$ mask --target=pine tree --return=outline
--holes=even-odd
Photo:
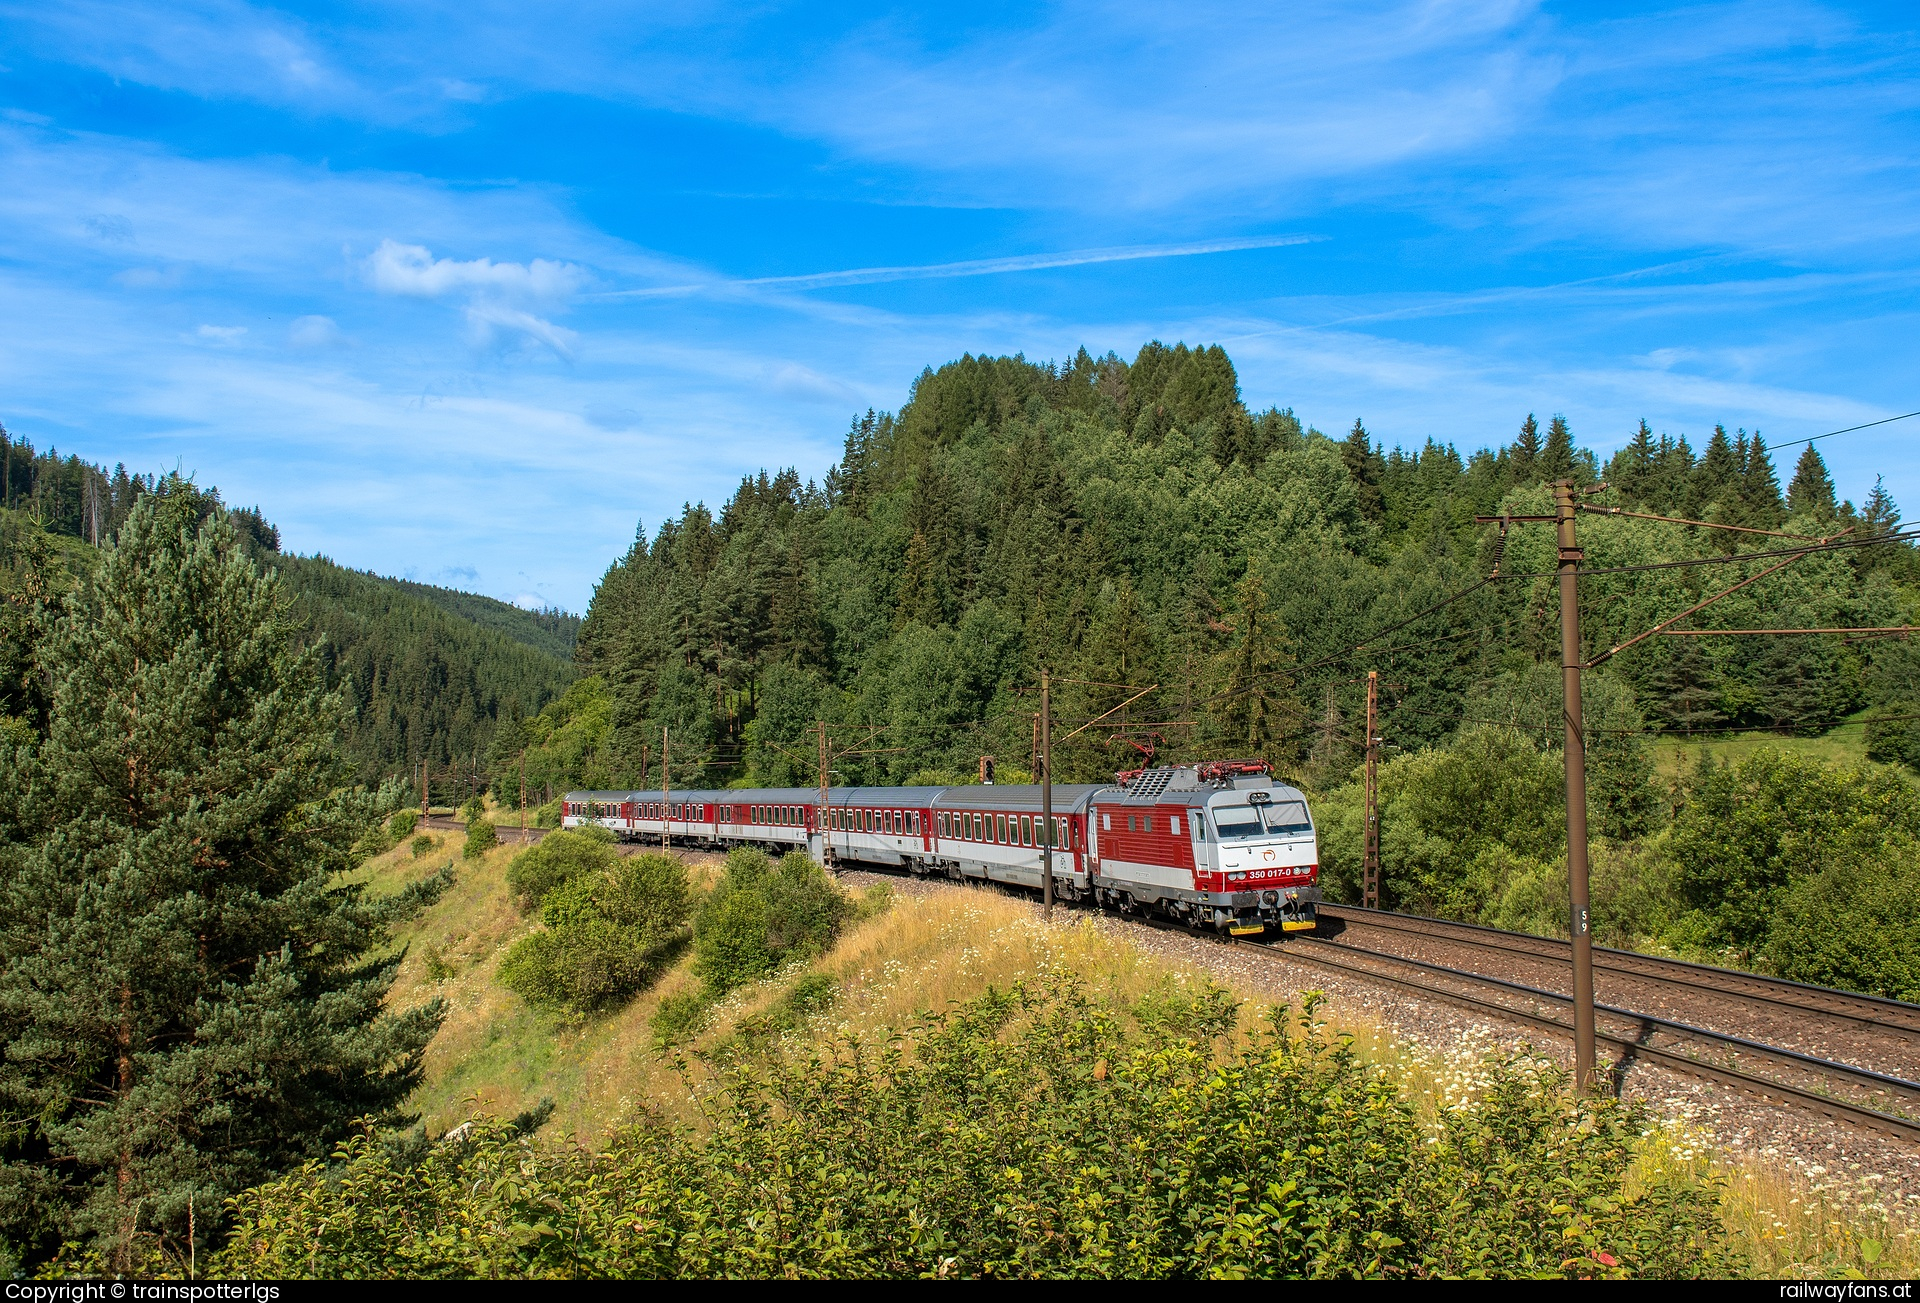
[[[1787,493],[1787,507],[1791,515],[1809,515],[1821,520],[1831,520],[1837,511],[1834,487],[1818,450],[1809,442],[1798,461],[1795,473]]]
[[[379,901],[339,879],[378,812],[372,799],[344,790],[347,768],[335,744],[343,703],[324,689],[317,650],[296,653],[279,580],[255,572],[223,512],[197,522],[191,494],[168,487],[141,502],[52,628],[42,651],[55,686],[46,741],[0,755],[0,1102],[0,1236],[34,1260],[69,1240],[119,1273],[186,1262],[190,1222],[204,1247],[226,1197],[296,1162],[325,1155],[359,1116],[394,1123],[441,1015],[437,1003],[396,1014],[382,1009],[397,966],[388,927],[434,896],[446,879]]]

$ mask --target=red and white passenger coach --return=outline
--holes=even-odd
[[[823,864],[890,868],[957,879],[984,879],[1039,889],[1049,840],[1056,895],[1131,911],[1148,911],[1237,934],[1313,928],[1319,896],[1317,836],[1304,793],[1273,781],[1264,763],[1233,761],[1139,770],[1110,785],[1054,785],[1051,839],[1037,784],[936,787],[835,787],[825,793],[807,788],[567,793],[562,826],[598,824],[623,837],[715,849],[747,844],[777,851],[801,849]]]

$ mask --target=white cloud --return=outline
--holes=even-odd
[[[288,337],[290,344],[298,348],[321,348],[338,346],[347,342],[346,337],[332,318],[322,315],[306,315],[297,318],[290,324]]]
[[[427,248],[385,239],[364,264],[373,287],[384,293],[436,299],[456,292],[478,292],[519,299],[558,299],[573,294],[585,281],[584,271],[573,264],[536,258],[527,263],[496,263],[485,257],[464,262],[448,258],[436,259]]]
[[[229,343],[237,340],[248,332],[245,326],[224,326],[208,324],[201,324],[195,333],[201,338],[223,343]]]

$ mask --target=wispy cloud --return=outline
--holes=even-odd
[[[686,284],[613,291],[594,296],[601,299],[667,297],[703,293],[719,293],[762,288],[800,290],[915,280],[984,276],[1163,258],[1187,257],[1228,252],[1285,247],[1316,242],[1328,237],[1302,234],[1221,239],[1169,245],[1137,245],[930,264],[858,268],[788,276],[724,279]]]

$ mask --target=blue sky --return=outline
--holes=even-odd
[[[1358,415],[1387,443],[1507,441],[1528,411],[1565,414],[1585,444],[1616,448],[1640,419],[1700,444],[1714,422],[1760,429],[1775,443],[1919,408],[1920,16],[1910,5],[1404,3],[959,6],[417,3],[263,6],[231,1],[0,3],[0,421],[39,444],[145,470],[182,466],[281,524],[288,548],[503,597],[582,609],[607,561],[687,499],[723,500],[744,471],[781,464],[822,475],[856,410],[897,408],[917,371],[965,352],[1133,352],[1146,338],[1226,345],[1250,405],[1287,404],[1319,428],[1342,433]],[[1822,442],[1842,492],[1859,501],[1879,472],[1911,515],[1920,515],[1919,419]]]

